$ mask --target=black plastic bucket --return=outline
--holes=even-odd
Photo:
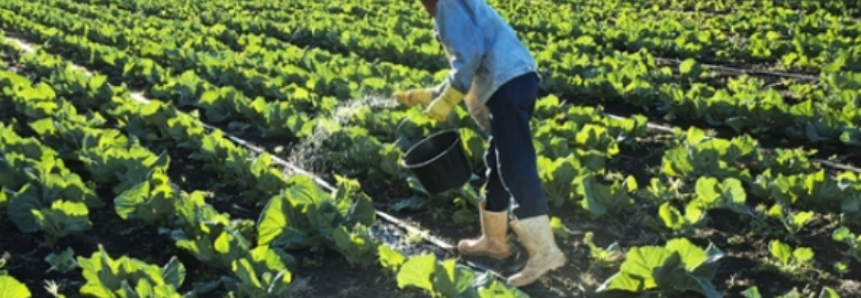
[[[458,130],[445,130],[431,135],[411,147],[405,154],[402,165],[413,173],[427,192],[433,195],[445,191],[461,187],[473,176]]]

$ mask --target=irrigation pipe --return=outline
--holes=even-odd
[[[836,169],[851,171],[858,173],[861,173],[861,168],[855,167],[848,165],[833,162],[821,159],[815,158],[810,160],[810,161],[819,163],[828,167]],[[647,128],[650,129],[666,133],[673,133],[673,128],[663,125],[655,124],[647,121]],[[605,116],[619,120],[627,119],[626,118],[612,114],[604,113]]]
[[[820,79],[816,76],[795,73],[775,71],[761,70],[748,69],[724,66],[712,64],[698,63],[701,66],[713,70],[738,74],[748,74],[767,75],[771,76],[792,78],[802,80],[817,81]],[[670,58],[654,57],[655,62],[660,63],[678,65],[682,63],[682,60],[674,58]]]

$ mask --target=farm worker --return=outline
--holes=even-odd
[[[484,159],[487,169],[486,190],[479,209],[482,235],[476,239],[461,240],[457,246],[461,254],[506,259],[510,254],[506,240],[509,203],[512,196],[517,203],[510,226],[530,255],[524,269],[508,278],[508,284],[518,287],[530,284],[548,272],[564,265],[568,261],[557,245],[549,223],[547,202],[537,170],[537,158],[529,123],[538,95],[538,86],[541,80],[533,57],[512,28],[485,0],[421,0],[425,9],[434,19],[434,31],[448,58],[451,68],[447,79],[438,86],[401,91],[392,94],[399,103],[407,106],[426,105],[425,114],[438,121],[445,121],[454,107],[464,100],[472,118],[491,134]]]

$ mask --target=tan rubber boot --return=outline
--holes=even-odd
[[[458,249],[461,254],[469,256],[484,256],[502,260],[510,256],[510,251],[506,241],[507,231],[507,210],[500,212],[490,212],[485,210],[486,202],[481,202],[479,210],[481,227],[483,235],[476,239],[467,239],[459,241],[458,245]]]
[[[530,284],[548,272],[562,267],[567,261],[567,259],[557,245],[550,224],[547,214],[518,221],[511,221],[512,228],[529,254],[528,260],[524,269],[508,278],[508,283],[516,287],[522,287]]]

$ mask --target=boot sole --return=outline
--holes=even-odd
[[[487,257],[499,260],[504,260],[510,257],[511,253],[501,253],[499,254],[483,253],[467,252],[459,251],[461,255],[475,257]]]
[[[487,257],[499,260],[507,259],[511,255],[510,251],[506,251],[499,253],[493,253],[478,251],[466,251],[459,247],[457,249],[460,254],[465,256],[480,257]]]

